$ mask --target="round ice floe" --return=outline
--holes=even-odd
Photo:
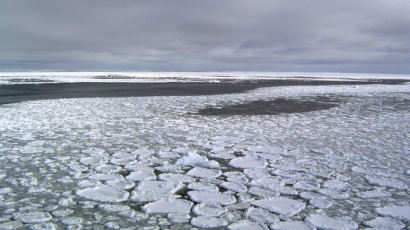
[[[303,210],[306,206],[303,202],[292,199],[280,197],[276,198],[273,198],[255,201],[256,202],[252,202],[253,205],[263,208],[269,211],[290,217],[298,213]]]
[[[46,222],[48,223],[41,223],[35,224],[31,226],[30,225],[30,230],[53,230],[58,229],[56,225],[52,223]],[[2,229],[1,226],[0,229]]]
[[[347,193],[339,190],[331,189],[322,189],[318,190],[318,192],[324,195],[331,197],[333,199],[346,199],[350,197],[351,196]]]
[[[196,202],[205,203],[209,203],[217,205],[228,205],[236,203],[236,198],[233,196],[227,194],[221,193],[211,192],[195,191],[191,191],[187,193],[189,194],[187,195],[191,198],[190,199]]]
[[[156,178],[156,176],[153,169],[143,169],[145,170],[140,170],[131,172],[126,178],[127,179],[133,181],[138,181],[151,180],[155,180]]]
[[[202,182],[197,182],[195,183],[191,183],[186,187],[189,189],[199,191],[215,192],[219,192],[219,191],[218,187],[210,183]]]
[[[267,165],[268,164],[266,160],[260,157],[254,156],[247,156],[243,157],[240,157],[232,159],[229,163],[232,167],[239,168],[265,168]]]
[[[344,191],[349,190],[351,186],[350,185],[349,183],[337,180],[331,180],[324,183],[324,187],[327,188],[331,189]]]
[[[193,204],[192,202],[185,200],[178,199],[172,200],[160,200],[146,204],[141,208],[147,213],[189,213],[191,208]]]
[[[246,220],[243,220],[236,222],[228,226],[228,229],[231,230],[251,230],[249,229],[256,230],[265,230],[269,229],[265,226],[261,224],[253,222]]]
[[[124,179],[121,175],[117,174],[97,174],[90,176],[91,179],[98,180],[106,181],[119,180],[124,180]]]
[[[249,179],[241,172],[225,172],[224,175],[227,179],[226,180],[228,181],[240,183],[248,183],[249,181]]]
[[[316,230],[316,227],[308,223],[297,221],[288,221],[284,222],[277,223],[270,225],[270,228],[273,230]]]
[[[317,198],[310,200],[310,204],[315,207],[317,208],[324,209],[329,208],[333,203],[330,201],[324,198]]]
[[[18,213],[13,215],[14,219],[24,223],[33,223],[44,222],[48,221],[52,219],[52,217],[49,213],[45,212],[30,212],[26,213]]]
[[[385,186],[386,187],[400,189],[407,189],[408,186],[403,182],[399,180],[391,178],[387,178],[378,176],[379,177],[367,175],[366,178],[370,184],[375,185]]]
[[[103,205],[99,205],[99,208],[105,211],[110,212],[118,212],[125,211],[130,209],[130,207],[126,205],[122,205],[106,204],[101,204]]]
[[[388,205],[390,206],[380,207],[382,208],[377,208],[376,211],[379,215],[393,217],[401,220],[410,221],[410,206],[404,206],[392,205]]]
[[[214,228],[223,227],[229,224],[225,220],[214,217],[200,216],[199,217],[195,217],[191,220],[191,224],[196,227],[203,228]]]
[[[52,212],[53,215],[58,217],[62,217],[67,216],[75,212],[73,211],[75,210],[69,209],[62,209],[60,210],[56,210]]]
[[[61,222],[64,224],[69,225],[77,225],[82,223],[83,221],[84,220],[80,217],[76,217],[72,216],[74,217],[69,217],[63,218]]]
[[[97,185],[97,186],[89,188],[77,190],[76,193],[79,196],[88,199],[96,201],[107,202],[121,202],[127,200],[129,196],[129,193],[127,192],[111,186],[105,185]]]
[[[17,229],[23,227],[23,224],[21,222],[17,221],[8,221],[10,222],[6,222],[0,223],[0,229],[3,230],[12,230]]]
[[[123,190],[129,189],[135,186],[135,183],[133,181],[129,180],[117,180],[113,181],[107,181],[106,184],[111,185],[109,186],[115,187],[119,189],[125,189]]]
[[[223,208],[219,205],[203,203],[201,203],[199,204],[194,206],[193,211],[193,213],[197,216],[215,216],[215,217],[219,216],[228,210],[225,208]]]
[[[207,178],[214,178],[219,176],[223,173],[220,170],[216,169],[209,169],[200,167],[196,167],[187,172],[187,175],[194,176],[192,177]]]
[[[246,218],[250,220],[254,221],[258,223],[263,223],[270,224],[279,222],[279,218],[275,215],[263,209],[259,208],[249,207],[251,208],[248,208],[245,214]]]
[[[315,214],[311,214],[306,220],[312,224],[319,229],[334,230],[347,230],[356,229],[358,228],[358,224],[352,221],[350,217],[331,217],[323,215]]]
[[[186,153],[185,156],[177,160],[176,163],[177,165],[190,166],[210,167],[211,168],[219,167],[219,164],[215,161],[211,160],[210,162],[207,157],[199,155],[199,154],[192,152],[188,152],[190,153]]]
[[[359,197],[364,198],[369,198],[386,197],[390,197],[391,195],[390,193],[381,189],[375,189],[377,190],[373,190],[361,192],[357,194]]]
[[[222,188],[236,192],[245,192],[247,191],[247,187],[244,185],[239,183],[231,182],[224,182],[220,184],[220,188],[221,186]]]
[[[162,173],[164,174],[160,174],[158,177],[159,180],[167,181],[178,182],[191,182],[195,181],[195,178],[192,177],[187,175],[182,174],[170,173]]]
[[[395,219],[388,217],[377,217],[369,221],[365,221],[364,224],[364,225],[375,228],[380,229],[388,229],[393,230],[398,229],[402,229],[406,226],[403,223]]]
[[[264,198],[267,198],[276,197],[280,195],[280,193],[276,191],[273,191],[266,189],[258,187],[251,187],[248,192],[250,194]]]
[[[173,193],[177,191],[183,187],[182,183],[175,182],[161,181],[143,181],[137,186],[136,191],[138,191],[146,193]]]
[[[311,183],[304,181],[298,181],[293,187],[297,189],[308,191],[314,191],[318,189],[320,187],[316,184]]]

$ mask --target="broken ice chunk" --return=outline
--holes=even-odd
[[[308,223],[297,221],[287,221],[285,222],[281,222],[270,225],[270,228],[273,230],[316,230],[316,227]]]
[[[188,175],[201,178],[214,178],[219,176],[223,173],[219,170],[215,169],[208,169],[200,167],[196,167],[187,172],[187,176]]]
[[[376,211],[379,215],[392,217],[395,218],[402,220],[409,221],[410,219],[410,206],[404,206],[392,205],[388,205],[390,206],[381,207],[376,209]]]
[[[226,194],[223,193],[209,192],[195,191],[191,191],[187,193],[191,200],[202,203],[202,202],[209,203],[217,205],[228,205],[236,203],[236,198],[233,196]]]
[[[17,213],[13,215],[13,218],[18,221],[25,223],[33,223],[44,222],[48,221],[52,219],[52,217],[49,213],[45,212],[29,212],[27,213]]]
[[[356,229],[358,228],[358,224],[352,221],[350,217],[330,217],[325,215],[315,214],[311,214],[306,220],[315,226],[319,229],[338,230],[351,230]]]
[[[375,228],[380,229],[389,229],[393,230],[398,229],[402,229],[406,226],[403,223],[395,219],[388,217],[377,217],[369,221],[366,221],[365,220],[364,225]]]
[[[76,194],[81,197],[92,200],[96,201],[107,202],[121,202],[127,200],[129,196],[129,193],[127,192],[111,186],[105,185],[97,185],[97,186],[89,188],[81,189],[76,191]]]
[[[280,197],[276,197],[278,198],[273,198],[261,200],[256,201],[252,203],[254,205],[265,209],[271,212],[276,213],[290,217],[298,213],[303,210],[306,206],[303,202],[292,199]]]
[[[261,157],[255,156],[246,156],[242,157],[238,157],[233,159],[228,163],[233,167],[238,168],[265,168],[267,165],[268,164],[266,160]]]
[[[200,216],[197,217],[195,217],[191,220],[191,224],[196,227],[203,228],[214,228],[223,227],[229,224],[225,220],[214,217]]]
[[[227,208],[223,208],[219,205],[213,204],[201,203],[199,204],[194,206],[193,211],[193,213],[197,216],[212,216],[216,217],[219,216],[227,211]]]
[[[193,204],[192,202],[186,200],[176,199],[172,199],[168,200],[160,200],[149,203],[143,206],[142,209],[147,213],[189,213],[191,208]]]
[[[231,230],[251,230],[249,229],[256,230],[267,230],[268,228],[262,224],[257,223],[246,220],[242,220],[237,222],[236,222],[228,226],[228,229]]]

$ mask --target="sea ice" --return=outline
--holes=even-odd
[[[330,201],[324,198],[313,198],[315,199],[311,199],[310,202],[311,205],[317,208],[324,209],[329,208],[333,203]]]
[[[227,209],[225,208],[223,208],[219,205],[213,204],[201,203],[196,205],[195,205],[192,211],[197,216],[212,216],[216,217],[219,216],[227,211]]]
[[[194,182],[196,183],[191,183],[186,187],[189,189],[199,191],[215,192],[219,192],[219,188],[216,186],[210,183],[202,182]]]
[[[403,182],[399,180],[391,178],[387,178],[378,176],[379,177],[367,175],[366,178],[369,182],[370,184],[383,186],[392,188],[401,189],[407,189],[408,186]]]
[[[127,192],[111,186],[105,185],[97,185],[97,186],[89,188],[81,189],[76,191],[76,194],[81,197],[92,200],[96,201],[107,202],[121,202],[127,200],[129,196],[129,193]]]
[[[409,206],[390,205],[387,206],[378,208],[376,208],[376,211],[379,215],[393,217],[391,218],[396,218],[401,220],[410,221],[410,206]]]
[[[297,221],[287,221],[285,222],[281,222],[270,225],[270,228],[273,230],[316,230],[316,227],[308,223]]]
[[[220,184],[220,188],[221,186],[222,188],[236,192],[245,192],[247,191],[247,187],[244,185],[239,183],[231,182],[224,182]]]
[[[187,174],[188,175],[195,177],[204,178],[214,178],[219,176],[223,174],[222,173],[220,170],[216,169],[210,169],[199,167],[195,167],[188,171]]]
[[[248,183],[249,181],[249,179],[241,172],[234,171],[232,172],[227,172],[223,173],[224,177],[225,175],[227,179],[226,180],[228,181],[240,183]]]
[[[246,220],[243,220],[236,222],[228,226],[228,229],[231,230],[267,230],[269,229],[265,226],[261,224],[253,222]]]
[[[261,157],[253,156],[247,156],[243,157],[239,157],[232,159],[229,163],[232,167],[239,168],[265,168],[267,165],[268,164],[266,160]]]
[[[365,221],[363,224],[367,226],[379,229],[388,230],[395,230],[402,229],[406,226],[403,223],[395,219],[388,217],[377,217],[369,221]]]
[[[146,168],[142,168],[144,169],[134,171],[129,174],[126,178],[127,179],[133,181],[138,181],[151,180],[155,180],[156,178],[156,176],[153,169]]]
[[[353,230],[358,228],[358,224],[352,221],[350,217],[331,217],[323,215],[317,214],[312,214],[308,216],[306,220],[315,226],[319,229],[334,230]]]
[[[214,217],[203,216],[199,216],[197,217],[192,218],[191,223],[193,226],[201,228],[214,228],[223,227],[229,224],[225,220]]]
[[[221,193],[212,192],[198,191],[191,191],[187,193],[189,194],[188,195],[193,201],[202,203],[203,202],[218,205],[228,205],[236,203],[236,201],[235,197],[227,194]]]
[[[117,174],[97,174],[90,176],[91,179],[98,180],[106,181],[119,180],[124,180],[124,179],[121,175]]]
[[[248,208],[245,214],[246,218],[255,222],[260,223],[270,224],[279,222],[279,217],[263,209],[259,208],[249,207],[251,208]]]
[[[187,175],[182,174],[170,173],[163,173],[158,176],[158,179],[164,181],[179,182],[183,183],[184,182],[194,182],[195,180],[196,179],[192,177]]]
[[[33,223],[44,222],[48,221],[52,219],[52,217],[49,213],[45,212],[30,212],[26,213],[17,213],[13,215],[13,218],[18,221],[20,221],[24,223]]]
[[[298,213],[303,210],[306,206],[303,202],[292,199],[280,197],[276,197],[278,198],[273,198],[255,201],[256,202],[252,202],[253,205],[263,208],[269,211],[290,217]]]
[[[189,166],[197,166],[209,168],[214,168],[219,167],[219,166],[218,162],[211,160],[210,162],[207,157],[199,155],[199,154],[193,152],[189,152],[184,154],[186,155],[176,161],[177,166],[178,165]]]
[[[325,188],[337,190],[345,191],[349,190],[351,186],[350,185],[349,183],[337,180],[331,180],[326,182],[325,181],[324,186]]]
[[[0,229],[3,230],[12,230],[20,228],[24,226],[21,222],[17,221],[10,221],[6,222],[0,223]]]
[[[189,213],[191,208],[193,204],[192,202],[186,200],[176,199],[172,199],[168,200],[160,200],[149,203],[143,206],[142,209],[147,213]]]

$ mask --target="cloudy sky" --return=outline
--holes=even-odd
[[[122,70],[185,71],[310,71],[410,73],[410,0],[178,0],[172,1],[142,0],[138,1],[130,0],[115,1],[111,0],[87,0],[77,1],[43,0],[30,1],[0,0],[0,71],[13,70]]]

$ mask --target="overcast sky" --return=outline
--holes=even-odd
[[[13,0],[0,0],[0,71],[13,70],[128,70],[179,71],[312,71],[410,73],[410,0],[186,0],[164,1],[148,0],[131,1],[97,0],[66,1],[54,0],[19,1]]]

